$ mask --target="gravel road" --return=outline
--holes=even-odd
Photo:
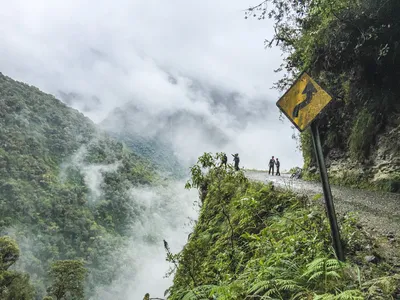
[[[355,189],[335,186],[331,186],[335,208],[337,214],[343,214],[350,211],[359,213],[360,220],[366,229],[369,229],[385,235],[390,232],[400,237],[400,194],[379,192]],[[321,183],[307,182],[302,180],[290,179],[289,174],[282,174],[282,176],[269,176],[266,172],[258,171],[245,171],[246,177],[252,180],[267,182],[273,182],[277,187],[290,189],[297,193],[304,194],[312,196],[316,194],[323,194]]]

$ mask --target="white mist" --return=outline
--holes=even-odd
[[[133,205],[139,208],[139,215],[132,228],[132,234],[129,245],[125,249],[124,260],[128,262],[120,272],[112,285],[98,288],[97,293],[91,300],[142,300],[147,292],[152,297],[164,298],[164,291],[171,286],[173,277],[164,278],[171,265],[166,260],[166,252],[164,248],[163,240],[167,241],[172,252],[176,253],[181,250],[187,241],[188,235],[192,229],[191,220],[198,218],[194,203],[199,198],[196,190],[184,190],[184,181],[170,182],[166,185],[155,187],[135,188],[131,190]]]

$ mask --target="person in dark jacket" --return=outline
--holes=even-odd
[[[221,159],[221,166],[224,165],[226,169],[227,163],[227,158],[226,154],[223,154],[222,158]]]
[[[274,172],[275,160],[273,155],[269,162],[269,175],[271,175],[271,171],[272,171],[272,175],[274,175]]]
[[[235,170],[238,171],[239,169],[239,164],[240,160],[237,152],[235,155],[232,154],[233,157]]]
[[[280,173],[280,163],[277,157],[276,159],[276,163],[275,161],[276,167],[276,175],[278,176],[282,175]]]

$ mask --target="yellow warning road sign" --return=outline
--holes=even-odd
[[[276,104],[280,109],[299,130],[302,131],[307,128],[307,127],[332,99],[332,97],[324,90],[304,71],[300,76],[284,95],[280,98]]]

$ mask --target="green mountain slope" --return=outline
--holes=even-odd
[[[126,133],[110,133],[110,135],[123,142],[136,154],[146,160],[151,162],[154,167],[164,175],[180,179],[186,176],[188,172],[185,172],[185,169],[176,156],[170,146],[156,137],[147,137]]]
[[[104,130],[117,139],[124,142],[138,155],[152,162],[157,170],[170,177],[181,178],[187,175],[187,171],[183,165],[182,161],[174,152],[173,147],[166,131],[173,135],[173,129],[171,129],[171,121],[167,121],[165,116],[160,116],[156,117],[150,114],[148,110],[137,106],[132,102],[115,109],[99,124]],[[178,127],[182,127],[182,124],[178,124]],[[177,118],[170,118],[177,121]]]
[[[211,299],[228,300],[263,299],[398,299],[400,291],[399,260],[400,256],[398,243],[388,242],[387,237],[373,237],[362,229],[354,215],[349,214],[338,218],[346,257],[345,263],[336,260],[331,245],[329,222],[319,201],[295,194],[289,191],[278,190],[271,184],[267,185],[249,181],[241,171],[235,172],[232,166],[220,168],[221,154],[213,155],[205,153],[192,168],[192,177],[186,186],[200,190],[201,209],[199,218],[184,249],[179,254],[172,254],[167,243],[165,245],[172,268],[169,274],[175,274],[173,285],[167,292],[169,300]]]
[[[77,111],[68,107],[50,95],[43,93],[36,88],[14,81],[0,73],[0,234],[14,236],[22,249],[19,267],[29,272],[38,289],[38,295],[43,296],[49,265],[52,261],[60,259],[84,259],[89,270],[88,285],[89,293],[94,284],[110,283],[119,265],[124,263],[118,256],[118,246],[123,243],[123,238],[137,212],[128,191],[134,186],[151,184],[155,179],[155,174],[149,163],[133,153],[120,142],[115,141],[96,129],[93,123]]]

